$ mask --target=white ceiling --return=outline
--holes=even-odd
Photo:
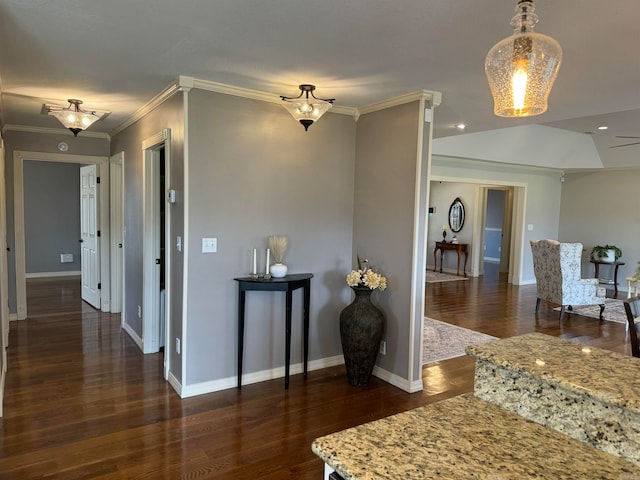
[[[181,0],[0,0],[0,69],[3,125],[60,127],[55,119],[39,114],[43,103],[65,104],[67,98],[81,98],[88,107],[113,112],[89,130],[108,133],[181,75],[283,95],[295,95],[299,83],[315,83],[319,97],[334,97],[339,105],[359,107],[422,89],[441,91],[444,99],[435,114],[435,138],[461,134],[452,125],[463,122],[468,125],[465,134],[534,123],[581,132],[591,131],[605,166],[637,166],[640,145],[613,149],[607,147],[625,142],[614,135],[640,135],[640,28],[640,4],[635,0],[537,0],[535,4],[540,21],[535,31],[554,37],[563,47],[564,58],[545,114],[527,119],[504,119],[493,116],[493,106],[484,73],[484,57],[493,44],[511,34],[510,21],[517,0]],[[595,128],[604,123],[611,127],[603,133]]]

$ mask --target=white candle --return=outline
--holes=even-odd
[[[254,248],[253,251],[253,266],[252,273],[253,275],[257,274],[257,249]]]
[[[267,248],[266,253],[266,261],[265,274],[269,274],[270,272],[270,249]]]

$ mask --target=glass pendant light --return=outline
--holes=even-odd
[[[492,47],[485,59],[485,71],[494,101],[494,114],[503,117],[521,117],[539,115],[547,110],[548,97],[562,61],[562,50],[558,42],[549,36],[532,32],[538,20],[532,0],[519,0],[516,9],[516,14],[511,21],[514,32],[513,36],[504,39]]]
[[[83,102],[76,99],[68,99],[69,107],[62,107],[45,105],[46,112],[57,119],[76,136],[82,131],[86,129],[96,121],[102,118],[106,112],[89,111],[81,109],[80,106]]]
[[[315,97],[313,93],[316,87],[309,84],[299,84],[300,94],[296,97],[290,97],[280,96],[283,101],[283,105],[295,119],[301,123],[307,132],[309,127],[331,108],[335,99],[320,99]]]

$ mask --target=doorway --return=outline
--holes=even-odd
[[[24,161],[31,160],[46,162],[69,163],[91,165],[96,165],[98,174],[101,179],[99,195],[98,229],[102,232],[98,242],[105,248],[101,248],[98,260],[100,268],[99,281],[101,288],[100,310],[110,312],[110,276],[109,251],[104,240],[109,238],[109,192],[108,157],[48,153],[43,152],[19,151],[15,150],[13,156],[14,180],[15,243],[16,311],[18,320],[24,320],[27,316],[26,287],[26,263],[24,183]]]
[[[482,270],[485,280],[498,280],[501,274],[508,274],[510,270],[510,261],[513,201],[513,189],[509,187],[484,187],[483,236],[483,249]]]
[[[169,317],[170,287],[169,279],[170,249],[164,248],[168,243],[169,230],[168,226],[170,223],[166,187],[170,170],[170,131],[166,129],[143,142],[144,178],[145,189],[143,211],[144,222],[143,227],[143,288],[142,345],[143,353],[155,353],[165,346],[165,338],[170,338],[170,321]],[[165,354],[165,379],[168,375],[170,356]]]

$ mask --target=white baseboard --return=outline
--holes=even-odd
[[[0,376],[0,399],[4,398],[5,381],[6,375],[6,365],[3,365],[3,368],[1,369]],[[3,415],[3,401],[0,401],[0,417],[4,416]]]
[[[9,317],[9,321],[16,321],[18,320],[18,316],[17,313],[10,313]]]
[[[167,381],[174,389],[178,395],[182,398],[183,398],[183,396],[182,392],[183,388],[181,382],[172,374],[174,373],[169,372]]]
[[[185,386],[181,384],[178,389],[172,382],[172,385],[182,398],[205,394],[237,387],[237,376],[234,376]],[[242,385],[246,385],[279,378],[284,378],[285,374],[285,366],[242,375]],[[345,360],[342,355],[335,356],[308,362],[308,371],[312,371],[343,364]],[[303,362],[290,365],[290,375],[303,373]]]
[[[125,331],[132,339],[140,349],[142,352],[143,350],[143,344],[142,340],[139,336],[133,329],[131,326],[123,322],[121,326]]]
[[[75,277],[77,276],[81,276],[81,271],[59,271],[55,272],[44,272],[26,273],[24,277],[28,279],[31,278],[37,278],[58,277],[67,277],[71,276]]]
[[[497,263],[499,264],[501,260],[499,259],[501,258],[488,257],[484,257],[483,261],[489,263]]]
[[[423,385],[422,380],[418,380],[412,382],[407,379],[401,377],[377,366],[375,366],[373,371],[373,375],[374,375],[382,380],[395,386],[409,393],[414,393],[423,390]]]

